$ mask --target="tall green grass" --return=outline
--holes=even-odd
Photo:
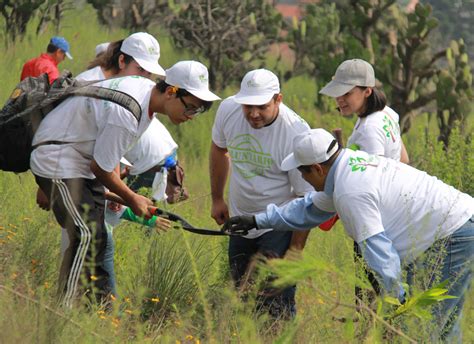
[[[304,253],[327,269],[310,269],[298,287],[297,299],[298,317],[294,322],[279,324],[253,314],[253,302],[242,303],[229,281],[225,237],[204,237],[177,230],[162,234],[151,232],[136,224],[124,223],[114,231],[116,246],[116,269],[119,297],[114,301],[112,311],[107,313],[95,305],[67,310],[56,306],[56,281],[58,276],[60,229],[51,213],[40,210],[35,203],[36,185],[30,173],[16,174],[0,172],[0,343],[112,342],[179,343],[342,343],[386,341],[388,331],[373,331],[387,328],[366,312],[359,313],[346,305],[353,305],[354,274],[352,244],[339,223],[331,232],[313,230]],[[161,117],[180,145],[179,157],[186,170],[185,183],[192,194],[188,201],[165,207],[180,214],[196,226],[218,229],[210,215],[211,202],[209,189],[208,158],[212,125],[217,105],[211,111],[177,128]],[[448,152],[437,143],[433,122],[421,116],[404,139],[413,164],[473,195],[473,141],[455,131]],[[75,74],[81,72],[92,57],[96,43],[122,38],[129,33],[122,30],[110,31],[98,25],[93,10],[87,5],[66,15],[63,29],[59,34],[70,40],[74,60],[65,62],[59,67],[69,69]],[[282,85],[285,102],[309,122],[310,126],[330,129],[341,127],[346,137],[351,131],[356,118],[344,118],[335,112],[335,104],[327,100],[326,112],[314,107],[316,87],[309,77],[301,76]],[[48,31],[36,38],[31,29],[23,42],[18,42],[0,56],[2,87],[0,91],[0,101],[4,102],[18,80],[23,62],[43,51],[53,32]],[[161,44],[162,55],[160,62],[165,68],[182,58],[198,58],[186,52],[176,50],[161,30],[153,29]],[[474,342],[474,299],[472,292],[467,298],[463,323],[465,342]],[[416,324],[408,324],[404,331],[417,341],[424,341],[429,335]],[[238,85],[231,85],[220,95],[229,96],[237,90]],[[396,335],[391,334],[393,341],[402,342]],[[345,323],[336,319],[346,318]]]

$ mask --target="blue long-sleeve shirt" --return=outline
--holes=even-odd
[[[268,205],[266,211],[255,216],[256,223],[259,229],[272,228],[277,231],[298,230],[307,230],[317,226],[334,216],[335,213],[321,210],[313,203],[313,197],[315,192],[309,192],[302,198],[296,199],[279,208],[274,204]],[[368,265],[378,276],[382,281],[385,291],[401,300],[404,298],[404,290],[400,283],[401,271],[400,258],[390,239],[386,236],[383,231],[366,239],[358,244],[361,248],[362,254]],[[338,157],[329,171],[325,183],[324,191],[328,196],[332,196],[334,189],[334,173],[341,157]]]

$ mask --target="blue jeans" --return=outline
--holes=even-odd
[[[448,290],[447,294],[458,298],[444,300],[434,308],[433,313],[437,333],[434,333],[433,341],[443,340],[443,342],[458,343],[462,343],[461,324],[461,318],[463,305],[465,300],[465,296],[470,287],[473,275],[474,257],[474,215],[468,221],[451,235],[436,242],[427,252],[426,257],[438,257],[441,259],[426,259],[421,262],[424,269],[429,269],[434,272],[438,268],[439,274],[435,277],[433,273],[426,288],[430,288],[434,285],[449,278]],[[414,279],[413,267],[408,269],[408,283],[412,286]],[[440,258],[440,252],[443,253]]]
[[[229,240],[229,247],[228,252],[231,274],[235,284],[236,288],[240,288],[253,257],[257,254],[261,254],[269,258],[282,258],[290,246],[292,232],[288,231],[270,231],[256,238],[251,239],[235,236],[231,236]],[[296,286],[291,286],[279,291],[270,287],[268,284],[259,291],[259,296],[257,299],[257,311],[267,311],[274,318],[290,319],[296,315],[295,297],[296,291]],[[275,277],[270,277],[268,281],[269,283]]]
[[[117,297],[116,284],[114,266],[114,246],[113,231],[113,227],[109,228],[109,227],[106,223],[107,229],[107,242],[104,254],[103,263],[103,268],[109,275],[109,286],[113,295]]]

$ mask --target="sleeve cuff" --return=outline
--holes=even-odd
[[[271,227],[268,222],[269,222],[268,219],[266,212],[262,212],[264,213],[261,213],[254,215],[256,224],[259,230],[260,229],[264,229],[271,228]]]

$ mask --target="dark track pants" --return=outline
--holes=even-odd
[[[270,231],[256,238],[251,239],[235,236],[231,236],[229,240],[229,247],[228,252],[230,268],[231,272],[236,288],[240,288],[242,283],[246,276],[248,268],[256,254],[261,254],[269,258],[282,258],[290,246],[292,231]],[[260,295],[257,300],[257,309],[261,311],[268,311],[271,316],[276,319],[288,319],[293,318],[296,314],[295,298],[296,290],[296,286],[291,286],[281,290],[276,290],[267,286],[258,292]]]
[[[49,179],[35,176],[38,185],[48,197],[57,222],[66,229],[69,237],[69,246],[66,250],[61,264],[59,278],[59,292],[61,300],[66,306],[71,307],[75,297],[83,293],[87,293],[89,297],[95,296],[94,301],[101,302],[110,292],[109,275],[103,267],[104,253],[107,242],[107,234],[104,224],[104,187],[95,179]]]

